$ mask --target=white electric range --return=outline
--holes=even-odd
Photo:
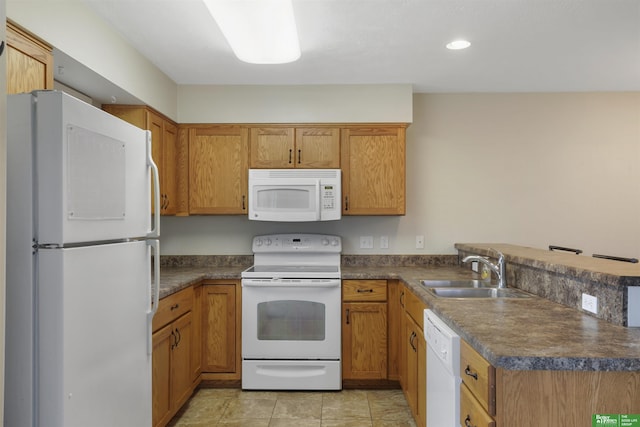
[[[341,238],[333,235],[305,234],[277,234],[253,237],[254,265],[242,273],[242,373],[242,389],[315,390],[341,390],[341,272],[340,268]]]

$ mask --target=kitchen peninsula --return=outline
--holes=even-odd
[[[433,297],[420,283],[420,279],[444,279],[471,278],[476,274],[458,264],[458,256],[368,256],[343,255],[342,270],[343,280],[388,280],[390,296],[394,287],[403,287],[443,318],[479,356],[495,370],[495,405],[493,417],[498,427],[510,425],[529,426],[547,425],[551,426],[588,425],[593,414],[612,413],[640,413],[640,328],[626,327],[616,323],[616,315],[607,320],[599,319],[580,310],[536,296],[522,299],[450,299]],[[532,276],[519,271],[524,266],[535,266],[543,284],[549,284],[544,272],[560,273],[581,280],[588,278],[592,291],[599,280],[604,288],[638,286],[640,275],[633,266],[585,257],[574,259],[569,255],[509,245],[458,244],[459,252],[489,255],[488,247],[498,247],[507,257],[508,284],[534,293],[534,284],[516,282]],[[167,257],[162,258],[161,297],[204,283],[229,282],[236,283],[238,293],[240,272],[251,264],[251,256],[227,257]],[[564,277],[565,286],[571,287],[571,283]],[[547,292],[543,285],[541,293]]]

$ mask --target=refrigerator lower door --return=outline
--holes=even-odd
[[[41,249],[38,256],[37,301],[38,324],[37,339],[37,402],[39,426],[66,427],[151,427],[152,400],[151,391],[152,360],[147,348],[150,331],[151,287],[151,249],[145,241],[123,243],[64,249]]]

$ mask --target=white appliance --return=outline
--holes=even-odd
[[[427,378],[426,423],[427,427],[449,426],[454,427],[460,426],[460,337],[449,327],[431,310],[424,309],[424,334],[427,346]]]
[[[254,266],[242,272],[242,389],[309,390],[341,390],[341,275],[340,264],[341,238],[337,236],[308,234],[278,234],[253,237]]]
[[[159,263],[155,263],[152,285],[152,256],[158,254],[159,221],[157,214],[152,225],[150,205],[151,177],[157,181],[157,170],[151,158],[150,134],[62,92],[42,91],[7,97],[7,230],[6,329],[4,426],[76,427],[151,426],[151,324],[158,297]]]
[[[341,171],[337,169],[249,169],[249,209],[248,216],[250,220],[292,222],[340,220],[341,216]]]

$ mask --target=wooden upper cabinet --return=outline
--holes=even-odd
[[[342,129],[341,152],[343,215],[405,215],[405,126],[390,126],[388,127],[351,127]]]
[[[7,94],[23,93],[35,90],[44,90],[53,89],[54,80],[52,47],[43,41],[9,21],[7,21],[6,31],[7,47],[6,51],[7,63]]]
[[[340,168],[340,128],[313,128],[296,128],[296,167],[301,168],[320,168],[335,169]]]
[[[247,195],[248,187],[248,128],[239,126],[215,125],[189,126],[188,136],[189,212],[193,214],[246,214],[248,203]]]
[[[340,168],[340,128],[324,127],[252,127],[250,135],[250,168]]]
[[[294,135],[294,128],[271,128],[262,127],[258,128],[251,128],[250,133],[250,168],[290,168],[294,167],[294,152],[295,146]]]
[[[186,153],[186,141],[178,139],[178,128],[175,123],[146,106],[106,104],[101,107],[109,113],[142,129],[149,130],[152,136],[152,157],[159,169],[160,189],[160,215],[187,215],[187,195],[186,184],[187,178]],[[152,196],[152,211],[154,205]]]

